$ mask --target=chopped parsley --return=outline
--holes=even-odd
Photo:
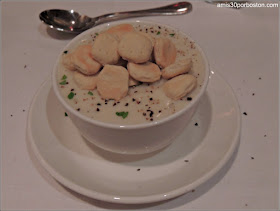
[[[89,95],[93,95],[93,94],[90,90],[88,93]]]
[[[62,81],[58,84],[63,85],[64,85],[68,84],[66,80],[67,78],[66,74],[65,76],[64,74],[61,79]]]
[[[95,33],[96,36],[100,35],[98,34],[100,33]]]
[[[64,80],[58,84],[62,85],[66,85],[67,84],[66,80]]]
[[[160,31],[158,31],[157,34],[158,36],[160,33]]]
[[[68,99],[72,99],[73,98],[75,94],[72,92],[70,92],[68,96]]]
[[[173,33],[168,35],[172,36],[170,37],[172,37],[176,34]]]
[[[116,115],[119,116],[120,116],[124,119],[128,116],[128,112],[116,112]]]

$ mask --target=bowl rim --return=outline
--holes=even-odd
[[[134,20],[136,21],[117,21],[110,23],[100,25],[85,31],[74,38],[65,46],[63,48],[60,52],[53,67],[52,74],[52,86],[55,94],[64,108],[73,115],[83,120],[84,121],[97,126],[105,128],[118,129],[127,130],[134,129],[138,129],[152,127],[163,124],[172,120],[178,117],[197,104],[205,92],[209,81],[210,70],[209,63],[207,57],[201,47],[197,43],[194,39],[192,39],[189,35],[182,31],[166,24],[150,21]],[[178,32],[182,34],[188,38],[192,42],[194,42],[195,46],[200,53],[205,64],[205,74],[203,83],[199,92],[192,101],[188,103],[186,107],[171,115],[159,120],[147,123],[134,124],[128,125],[122,125],[111,123],[104,122],[97,120],[95,120],[77,111],[68,104],[61,95],[58,86],[56,74],[62,53],[67,50],[70,46],[74,44],[85,36],[89,34],[93,34],[95,31],[105,29],[112,26],[118,25],[123,23],[132,24],[138,23],[143,24],[151,25],[151,24],[165,27],[178,33]]]

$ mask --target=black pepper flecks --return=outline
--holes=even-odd
[[[148,116],[152,117],[154,113],[153,111],[148,109],[147,112],[150,112],[150,115]]]
[[[267,137],[266,133],[264,136],[265,137]]]
[[[74,91],[74,89],[71,89],[71,91]]]
[[[259,81],[260,80],[263,78],[259,77]]]
[[[129,104],[130,103],[126,103],[125,106],[128,106]]]
[[[99,112],[101,110],[98,108],[95,110]]]
[[[77,108],[79,109],[75,109],[78,111],[80,111],[80,108]]]
[[[252,93],[252,96],[256,95],[254,94],[256,93]]]
[[[99,103],[97,103],[97,106],[101,106],[101,104]]]
[[[196,126],[198,126],[198,123],[193,124]]]
[[[27,65],[24,65],[24,69],[28,68],[27,67]]]
[[[136,102],[135,98],[132,98],[133,103],[135,100]]]
[[[190,161],[188,160],[184,160],[185,163],[186,161],[186,163]]]
[[[146,116],[146,113],[144,111],[143,116]]]
[[[68,52],[67,50],[62,53],[66,54],[68,53]]]
[[[113,106],[116,106],[118,104],[114,103]]]
[[[13,117],[12,113],[10,116]]]
[[[195,189],[194,189],[190,192],[195,192]]]
[[[242,114],[247,116],[247,113],[246,112],[242,112],[244,113]]]
[[[251,157],[252,161],[254,158],[252,155]]]
[[[138,168],[137,171],[140,171],[142,169]]]
[[[151,101],[154,99],[152,98],[148,99]]]
[[[187,101],[191,101],[192,99],[192,97],[187,97]]]

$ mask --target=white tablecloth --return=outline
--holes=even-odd
[[[86,210],[109,209],[134,209],[139,208],[157,210],[167,209],[178,210],[209,209],[213,210],[238,209],[242,210],[249,209],[276,209],[279,205],[278,181],[279,177],[278,112],[279,50],[279,8],[243,8],[239,10],[226,8],[219,8],[214,5],[203,2],[193,2],[193,11],[189,14],[182,16],[136,18],[168,24],[177,28],[190,35],[204,50],[209,60],[212,69],[219,72],[232,87],[239,102],[242,115],[242,128],[239,148],[229,164],[210,180],[196,189],[194,193],[189,193],[169,201],[145,205],[121,205],[102,202],[82,196],[64,188],[43,169],[32,153],[26,142],[26,126],[28,110],[34,94],[50,74],[57,56],[62,48],[70,41],[73,36],[59,34],[47,28],[39,19],[39,13],[46,9],[56,8],[73,9],[92,17],[111,12],[150,8],[167,4],[175,1],[124,1],[60,2],[46,2],[6,1],[2,2],[1,19],[2,55],[1,70],[1,102],[2,108],[1,123],[1,209],[24,210]]]

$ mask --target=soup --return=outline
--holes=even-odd
[[[102,31],[96,32],[74,44],[68,49],[62,53],[58,67],[57,74],[57,82],[59,85],[59,90],[66,102],[79,112],[95,120],[103,122],[121,125],[131,125],[157,121],[165,118],[179,111],[188,105],[196,96],[199,92],[204,81],[205,73],[205,64],[201,55],[194,42],[188,39],[184,34],[169,28],[159,25],[132,23],[134,29],[139,32],[145,33],[156,39],[161,37],[170,39],[175,46],[177,51],[176,60],[175,62],[184,59],[192,59],[192,69],[187,73],[194,76],[197,82],[195,88],[187,95],[177,100],[167,97],[163,89],[163,85],[169,80],[162,78],[155,82],[142,82],[129,88],[126,96],[119,100],[103,99],[99,94],[97,89],[91,90],[86,90],[80,89],[73,79],[73,75],[74,71],[67,69],[63,64],[62,60],[63,56],[72,52],[77,46],[85,44],[92,44]]]

